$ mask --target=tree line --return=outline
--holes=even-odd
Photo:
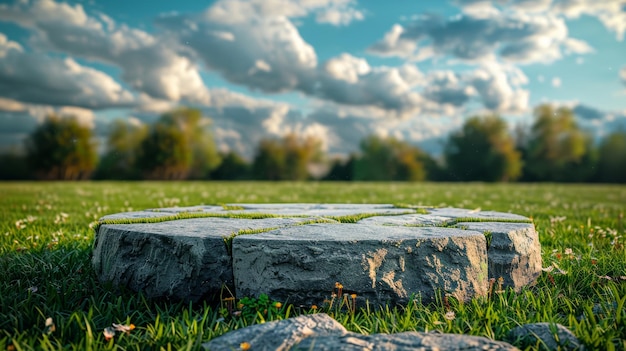
[[[597,142],[579,127],[570,108],[557,108],[547,104],[536,107],[532,126],[526,129],[519,127],[511,134],[505,121],[497,115],[477,116],[468,119],[460,129],[452,133],[445,142],[443,155],[437,158],[406,142],[392,138],[368,137],[361,141],[359,151],[341,159],[328,159],[318,139],[290,134],[278,139],[261,139],[250,162],[234,151],[219,153],[211,134],[209,121],[197,109],[181,108],[162,115],[154,125],[134,125],[122,120],[115,121],[106,140],[106,153],[99,155],[91,130],[72,118],[51,116],[27,138],[24,156],[12,153],[0,155],[0,179],[82,180],[87,179],[148,180],[302,180],[315,179],[341,181],[475,181],[498,182],[526,181],[573,182],[626,182],[626,130],[614,131]]]

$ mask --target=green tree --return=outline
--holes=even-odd
[[[193,157],[192,151],[183,131],[173,126],[162,123],[156,123],[152,128],[150,132],[140,145],[140,151],[137,163],[139,167],[143,172],[145,178],[152,179],[173,180],[186,179],[189,174]]]
[[[592,140],[576,124],[572,110],[564,107],[555,109],[552,105],[545,104],[538,106],[535,110],[535,121],[531,128],[526,149],[525,171],[527,180],[552,181],[584,181],[589,179],[594,171],[594,156],[591,146]]]
[[[272,139],[264,139],[260,141],[253,163],[252,170],[254,178],[265,180],[306,180],[309,176],[308,168],[310,164],[321,159],[323,157],[319,140],[313,137],[300,138],[294,134],[288,134],[280,140]]]
[[[335,159],[331,162],[330,169],[326,175],[322,180],[335,181],[352,181],[353,177],[354,165],[358,157],[354,154],[352,154],[346,159]]]
[[[626,131],[616,131],[606,137],[601,143],[599,147],[598,160],[598,172],[597,179],[602,182],[622,183],[626,183]]]
[[[220,159],[218,154],[209,129],[210,123],[209,118],[204,118],[199,110],[187,108],[181,108],[165,114],[153,125],[145,139],[140,144],[137,165],[142,171],[145,177],[151,179],[192,179],[208,178],[212,170],[219,165]]]
[[[208,178],[212,170],[219,166],[221,160],[212,136],[210,131],[211,121],[209,118],[203,117],[201,111],[197,109],[185,108],[180,108],[166,114],[161,117],[160,122],[170,126],[174,127],[182,132],[187,142],[192,154],[192,158],[188,178],[197,179],[204,179]]]
[[[234,151],[231,151],[220,156],[222,160],[220,164],[211,174],[211,179],[222,180],[242,180],[249,179],[250,175],[250,164]]]
[[[394,138],[383,139],[376,136],[370,136],[362,141],[360,145],[361,151],[361,157],[354,162],[354,180],[381,181],[419,181],[426,179],[426,173],[424,163],[426,156],[421,150],[405,142],[400,141]]]
[[[461,130],[450,135],[444,151],[446,167],[452,179],[464,181],[511,181],[517,179],[521,173],[521,155],[515,148],[514,140],[507,130],[507,126],[504,120],[497,116],[475,117],[467,120]]]
[[[16,151],[11,151],[6,153],[0,154],[0,180],[23,180],[32,178],[32,173],[30,169],[29,165],[25,156],[21,154]]]
[[[91,129],[81,125],[74,117],[62,117],[51,115],[30,135],[26,142],[27,159],[37,178],[53,180],[80,180],[89,178],[96,166],[98,159],[96,144],[93,139]]]
[[[140,171],[137,167],[137,158],[140,151],[140,146],[147,136],[148,132],[147,126],[143,125],[135,125],[123,120],[116,120],[112,125],[107,140],[107,151],[100,162],[94,177],[98,179],[140,179],[142,175]]]

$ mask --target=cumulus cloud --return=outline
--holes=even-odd
[[[449,111],[443,113],[451,114],[457,109],[463,108],[472,102],[477,102],[492,112],[518,114],[528,110],[529,91],[523,87],[529,82],[527,76],[517,67],[510,65],[489,62],[479,65],[476,69],[462,72],[446,71],[433,71],[427,75],[427,84],[422,93],[425,98],[436,103],[436,106],[448,107]]]
[[[626,66],[625,66],[620,70],[619,75],[623,84],[626,85]]]
[[[554,77],[551,82],[552,86],[556,88],[560,87],[562,83],[560,78],[558,77]]]
[[[113,78],[102,72],[79,64],[71,58],[58,59],[39,54],[25,52],[18,44],[7,39],[5,35],[0,33],[0,95],[6,98],[25,102],[57,106],[68,105],[96,109],[119,106],[130,106],[134,100],[133,95],[118,84]]]
[[[483,105],[488,109],[499,112],[518,113],[524,112],[528,109],[529,91],[521,87],[528,83],[528,79],[524,73],[518,68],[514,66],[500,65],[492,63],[484,65],[470,74],[470,80],[472,85],[480,98]]]
[[[520,63],[551,62],[562,57],[564,49],[569,53],[587,53],[592,50],[588,43],[568,37],[567,27],[564,20],[550,13],[532,14],[521,12],[508,13],[478,14],[468,13],[450,18],[444,18],[433,15],[421,16],[407,26],[394,25],[384,38],[369,47],[371,53],[386,56],[396,56],[416,60],[423,60],[438,56],[449,56],[471,62],[492,60],[497,57],[509,62]]]
[[[617,39],[622,41],[626,30],[626,5],[623,0],[605,0],[601,1],[593,0],[554,0],[552,12],[562,14],[570,18],[577,18],[583,15],[595,16],[600,20],[607,29],[615,33]]]
[[[112,64],[122,69],[122,78],[131,86],[154,97],[176,101],[186,99],[196,102],[206,101],[208,93],[196,66],[190,59],[179,52],[180,48],[174,43],[154,36],[144,31],[117,24],[111,19],[103,15],[96,17],[88,15],[80,4],[72,5],[65,3],[58,3],[52,0],[24,0],[11,5],[4,4],[0,5],[0,20],[12,22],[30,30],[34,34],[30,42],[39,48],[54,50],[78,57]]]
[[[217,17],[214,13],[216,8],[212,7],[201,15],[171,15],[159,18],[156,23],[165,29],[171,30],[171,34],[179,36],[179,40],[186,43],[194,50],[207,67],[218,72],[231,82],[244,85],[267,92],[279,92],[296,89],[317,65],[317,57],[314,48],[303,40],[293,23],[287,17],[252,17],[243,22],[232,23],[236,17],[227,16]]]
[[[320,69],[314,86],[304,90],[317,97],[343,104],[354,105],[371,105],[387,110],[394,110],[402,113],[418,111],[422,100],[420,94],[414,91],[415,87],[422,82],[422,74],[414,65],[406,65],[398,67],[370,67],[366,60],[345,53],[327,61]]]
[[[466,104],[469,100],[476,92],[474,89],[463,82],[460,74],[452,71],[436,71],[429,75],[428,83],[423,93],[424,97],[439,104],[448,104],[456,107],[460,107]]]
[[[296,26],[286,17],[270,17],[248,16],[243,23],[235,18],[215,17],[215,8],[211,7],[201,15],[170,15],[162,17],[157,21],[158,25],[179,37],[179,41],[187,43],[207,66],[221,75],[230,82],[246,86],[252,89],[270,93],[297,91],[313,97],[349,105],[368,105],[396,111],[401,114],[418,109],[421,98],[412,89],[419,80],[421,74],[414,66],[408,65],[397,67],[370,67],[366,60],[345,53],[319,64],[314,48],[302,38]]]
[[[497,11],[498,7],[504,11],[521,11],[534,13],[547,12],[570,18],[577,18],[583,15],[594,16],[609,30],[615,33],[617,39],[622,41],[626,30],[626,9],[624,0],[604,0],[600,1],[596,0],[500,0],[496,1],[488,0],[456,0],[455,3],[463,8],[464,11],[471,13],[483,12],[489,9]]]
[[[244,23],[253,18],[282,17],[295,18],[304,17],[314,13],[317,22],[335,25],[346,25],[355,20],[362,20],[364,16],[363,12],[357,9],[355,0],[305,0],[301,1],[285,0],[219,0],[207,10],[206,15],[212,19],[230,23]]]

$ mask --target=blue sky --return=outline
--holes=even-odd
[[[113,118],[122,118],[132,123],[151,123],[168,110],[182,105],[198,107],[212,120],[213,133],[221,150],[234,150],[249,156],[260,139],[293,133],[318,137],[328,152],[339,155],[357,150],[360,139],[371,134],[397,137],[436,153],[447,135],[472,115],[495,113],[507,118],[512,129],[517,124],[532,125],[532,108],[543,102],[573,108],[581,125],[598,137],[626,125],[626,0],[473,0],[425,1],[290,0],[146,1],[91,1],[19,0],[0,2],[0,150],[19,148],[26,136],[50,113],[76,116],[103,138]]]

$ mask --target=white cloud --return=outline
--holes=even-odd
[[[326,23],[334,25],[346,25],[355,20],[362,20],[364,16],[363,12],[359,10],[355,7],[356,1],[352,0],[237,0],[219,0],[206,11],[206,16],[208,20],[231,24],[242,24],[256,18],[276,18],[280,17],[295,18],[304,17],[310,14],[315,14],[318,23]]]
[[[529,14],[516,12],[485,16],[477,16],[473,14],[467,14],[445,19],[434,16],[429,16],[413,22],[404,27],[394,26],[381,41],[377,42],[370,47],[371,52],[383,55],[394,55],[407,58],[427,59],[434,55],[445,56],[447,55],[467,61],[481,61],[492,60],[496,54],[506,61],[522,63],[551,62],[562,57],[562,48],[578,53],[587,53],[592,49],[585,42],[568,38],[564,20],[550,14]]]
[[[326,23],[331,24],[337,26],[343,25],[347,25],[356,20],[363,20],[364,16],[363,12],[353,8],[345,7],[343,8],[339,7],[329,8],[319,12],[316,17],[317,23]]]
[[[89,16],[80,4],[72,5],[65,3],[58,3],[51,0],[23,0],[12,5],[0,4],[0,20],[13,22],[32,31],[31,43],[41,49],[48,49],[91,60],[112,64],[122,69],[122,77],[129,85],[154,97],[176,101],[184,99],[200,103],[207,99],[207,90],[194,63],[188,58],[178,53],[179,49],[175,43],[159,38],[140,30],[130,28],[124,25],[116,25],[112,19],[101,15],[97,17]]]
[[[622,67],[619,73],[619,75],[621,79],[622,83],[626,85],[626,66]]]
[[[482,103],[487,109],[498,112],[505,113],[522,113],[528,111],[529,91],[520,87],[528,83],[528,79],[520,69],[514,66],[491,63],[482,66],[470,74],[470,81]]]
[[[554,2],[552,11],[562,14],[570,18],[577,18],[583,15],[588,15],[597,17],[607,29],[614,32],[618,40],[622,41],[626,30],[626,3],[622,0],[559,0]]]
[[[404,27],[397,24],[379,41],[368,48],[370,52],[384,56],[396,56],[416,60],[423,60],[438,56],[449,56],[471,62],[491,61],[499,55],[504,61],[519,63],[551,62],[561,58],[564,51],[581,54],[591,52],[592,48],[586,42],[568,37],[568,31],[564,20],[550,13],[498,12],[490,14],[472,12],[446,19],[431,15],[424,15]],[[475,2],[474,7],[484,3]]]
[[[561,87],[561,85],[562,83],[560,78],[558,77],[554,77],[551,82],[552,86],[556,88]]]
[[[18,101],[10,99],[8,99],[0,97],[0,111],[13,112],[17,112],[26,110],[26,106],[22,103]]]
[[[419,110],[422,98],[413,88],[423,83],[423,74],[413,65],[405,65],[398,67],[370,67],[366,60],[344,53],[325,62],[316,73],[314,83],[306,86],[303,91],[318,98],[342,104],[359,106],[375,106],[382,109],[395,111],[400,115],[414,113]]]
[[[402,36],[406,29],[399,24],[394,24],[390,30],[385,34],[383,38],[372,45],[368,49],[369,52],[383,56],[387,56],[410,57],[417,50],[417,43],[413,40],[405,40]]]
[[[231,82],[244,85],[267,92],[280,92],[296,89],[317,65],[317,57],[313,48],[302,39],[297,29],[287,17],[252,17],[243,22],[233,23],[241,13],[233,16],[225,16],[217,18],[214,12],[226,11],[226,9],[215,10],[218,3],[200,16],[188,15],[172,15],[158,19],[157,22],[163,29],[170,30],[172,35],[178,36],[179,42],[184,42],[196,52],[198,56],[209,68],[218,72]],[[231,39],[227,40],[210,34],[215,32],[232,33]]]
[[[113,78],[102,72],[92,68],[81,65],[71,58],[58,59],[38,54],[23,51],[18,45],[6,39],[4,35],[0,33],[0,50],[3,54],[0,58],[0,95],[8,99],[39,104],[47,104],[56,106],[67,105],[98,109],[117,106],[129,106],[134,103],[134,96],[118,84]]]
[[[567,38],[564,43],[564,46],[566,50],[572,53],[583,54],[591,53],[595,50],[587,43],[581,40],[576,39],[572,38]]]
[[[618,40],[622,41],[626,30],[626,9],[624,0],[499,0],[495,1],[489,0],[457,0],[454,2],[463,7],[464,12],[475,13],[489,9],[495,9],[499,8],[505,11],[516,11],[534,13],[544,13],[549,12],[571,18],[578,18],[583,15],[587,15],[597,17],[607,29],[615,33]]]
[[[460,107],[468,103],[470,99],[477,91],[463,82],[461,75],[451,71],[435,71],[428,75],[428,82],[423,92],[423,96],[428,99],[442,105],[450,105],[456,108]]]

